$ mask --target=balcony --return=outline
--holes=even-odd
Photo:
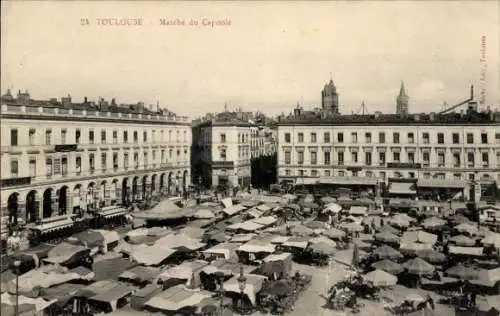
[[[3,188],[7,188],[13,186],[23,185],[27,185],[31,184],[31,177],[22,177],[18,178],[14,178],[4,179],[0,179],[0,187]]]
[[[77,151],[78,147],[78,145],[76,144],[58,144],[60,145],[55,145],[55,146],[54,150],[57,152],[72,152]]]

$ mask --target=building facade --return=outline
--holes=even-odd
[[[443,115],[431,114],[417,114],[404,117],[397,115],[342,115],[319,118],[315,116],[304,116],[299,113],[280,119],[278,126],[278,181],[295,181],[300,178],[370,177],[386,183],[389,178],[405,178],[496,181],[500,184],[500,113],[476,113],[473,103],[467,113],[455,113]]]
[[[222,114],[211,120],[193,126],[193,182],[209,188],[220,186],[237,187],[248,187],[250,184],[251,173],[250,166],[252,143],[252,134],[254,126],[247,122],[235,118],[229,115]]]
[[[70,96],[61,100],[37,101],[30,99],[29,94],[20,92],[16,98],[9,94],[2,96],[1,113],[1,207],[3,216],[8,216],[10,222],[34,223],[42,219],[84,212],[104,206],[127,203],[137,200],[142,200],[154,194],[162,193],[177,194],[190,184],[190,163],[191,127],[187,118],[145,108],[141,103],[134,105],[116,105],[114,100],[109,104],[100,99],[99,104],[85,101],[78,104],[72,102]]]

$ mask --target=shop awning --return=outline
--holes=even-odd
[[[416,194],[414,183],[402,182],[392,182],[390,185],[389,189],[389,193],[391,194],[395,194],[410,195]]]
[[[222,211],[229,216],[235,215],[236,213],[241,212],[241,211],[246,209],[244,206],[240,205],[232,205],[232,206],[225,208]]]
[[[358,185],[373,186],[377,185],[378,181],[378,180],[374,178],[362,177],[337,177],[333,178],[320,178],[317,182],[320,184],[346,185]]]
[[[426,179],[419,179],[417,183],[418,188],[419,187],[432,188],[451,188],[462,189],[466,186],[466,182],[462,180],[454,180]]]
[[[74,222],[71,218],[67,217],[56,221],[42,224],[36,226],[32,228],[32,229],[40,231],[42,233],[48,233],[61,229],[67,228],[73,226]]]
[[[127,213],[127,210],[123,208],[119,207],[114,208],[104,209],[99,212],[98,211],[98,215],[103,217],[106,218],[111,218],[124,215]]]

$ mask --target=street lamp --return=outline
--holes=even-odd
[[[13,263],[15,269],[16,279],[16,297],[15,312],[15,316],[18,316],[19,314],[19,281],[20,267],[21,263],[19,260],[15,260]]]
[[[244,293],[246,286],[247,279],[244,275],[244,270],[243,266],[240,266],[240,274],[237,280],[238,282],[241,297],[240,300],[240,304],[242,314],[243,314],[244,304]]]

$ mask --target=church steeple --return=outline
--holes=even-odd
[[[331,111],[334,113],[339,113],[338,96],[335,85],[332,78],[332,74],[330,72],[330,80],[327,85],[326,83],[323,90],[322,91],[322,109]]]
[[[409,112],[409,97],[406,93],[405,86],[403,81],[401,81],[400,91],[396,101],[396,114],[403,115],[407,115]]]

